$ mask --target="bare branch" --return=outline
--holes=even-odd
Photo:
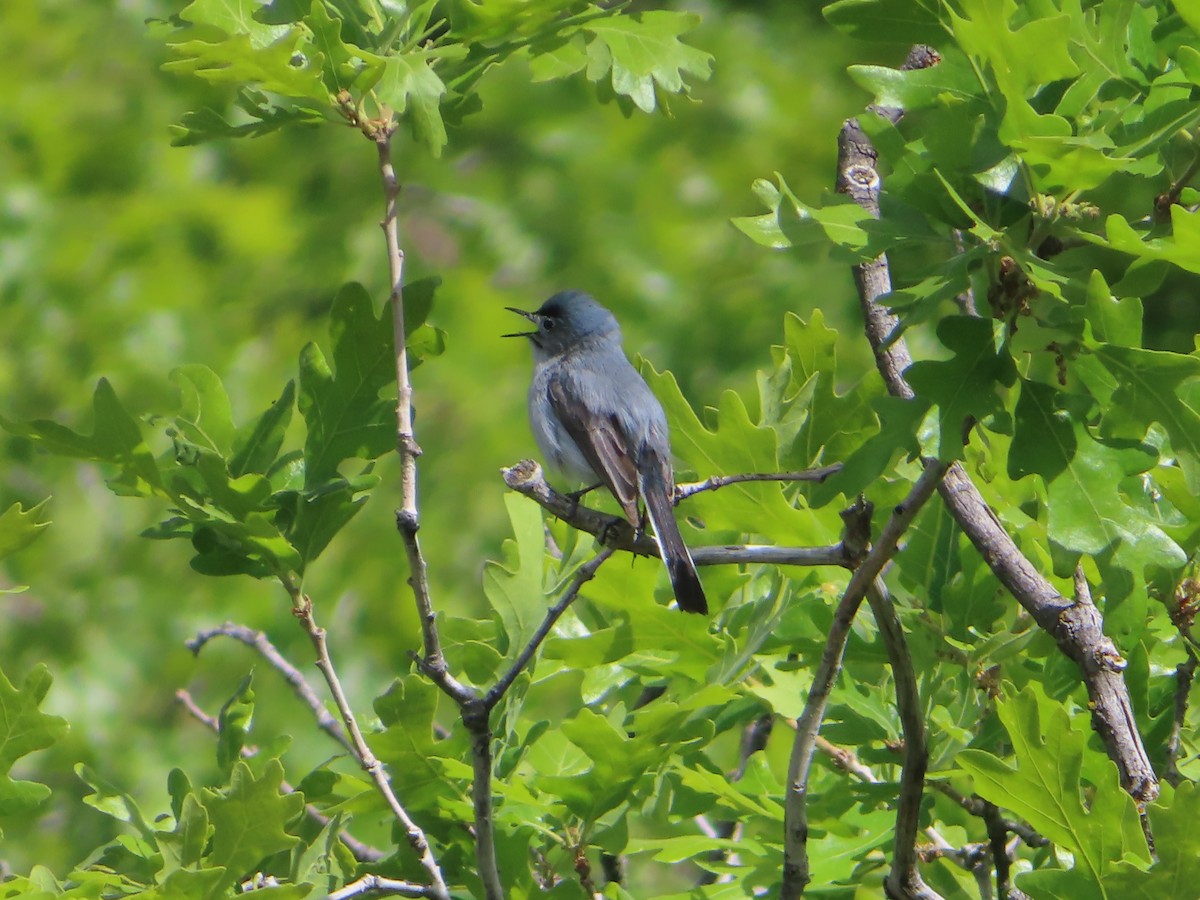
[[[1174,700],[1174,713],[1171,731],[1166,745],[1167,759],[1164,772],[1164,779],[1173,786],[1177,786],[1186,780],[1178,767],[1178,761],[1181,754],[1181,744],[1182,732],[1188,709],[1188,698],[1197,667],[1197,657],[1188,644],[1184,644],[1188,659],[1176,666],[1176,684]]]
[[[683,483],[676,486],[675,495],[675,503],[704,491],[714,491],[733,484],[753,482],[822,482],[843,468],[839,463],[801,471],[774,473],[746,473],[712,477],[699,482]]]
[[[796,736],[790,761],[785,809],[785,848],[782,892],[783,900],[798,900],[810,878],[807,851],[807,785],[818,732],[828,698],[841,665],[842,657],[854,617],[865,595],[886,563],[896,552],[899,539],[938,485],[945,471],[945,465],[932,460],[926,462],[924,471],[903,502],[894,509],[877,542],[852,575],[836,611],[821,659],[815,672],[805,708],[796,726]]]
[[[329,894],[326,900],[344,900],[369,894],[392,895],[406,897],[420,897],[437,898],[438,894],[428,887],[404,881],[371,874],[362,877]]]
[[[433,675],[434,679],[459,705],[463,722],[471,736],[474,778],[472,788],[477,865],[487,900],[503,900],[504,892],[497,864],[492,809],[492,784],[493,762],[490,714],[528,664],[560,617],[577,597],[582,586],[594,577],[596,571],[613,553],[613,549],[605,548],[578,570],[570,586],[550,609],[534,634],[499,681],[482,698],[463,686],[464,697]]]
[[[1123,663],[1111,641],[1104,635],[1100,615],[1093,604],[1071,603],[1024,557],[960,464],[953,464],[938,488],[952,515],[1002,584],[1055,640],[1061,651],[1078,665],[1088,691],[1093,726],[1119,770],[1123,787],[1141,804],[1158,796],[1158,782],[1137,730],[1128,691],[1121,673]],[[892,396],[911,399],[915,393],[902,375],[912,360],[902,335],[899,321],[881,300],[893,289],[886,254],[853,268],[868,337],[881,374]],[[856,119],[847,119],[839,135],[837,191],[849,194],[861,207],[878,217],[881,180],[876,166],[877,152]],[[905,68],[926,67],[939,61],[935,53],[919,46],[910,56]],[[900,117],[900,110],[875,110],[894,121]]]
[[[424,649],[423,670],[461,702],[466,702],[474,695],[449,672],[441,646],[428,584],[427,566],[421,550],[418,535],[420,523],[417,495],[417,458],[422,452],[415,438],[412,413],[412,388],[409,374],[403,302],[403,277],[404,255],[399,245],[398,228],[398,205],[400,186],[391,157],[391,139],[394,129],[390,127],[366,132],[375,142],[385,201],[385,214],[381,224],[384,233],[389,266],[397,390],[397,450],[401,459],[401,505],[396,514],[397,526],[404,543],[410,572],[408,581],[413,593],[421,625]]]
[[[861,762],[853,752],[832,743],[818,734],[815,741],[817,749],[832,759],[835,767],[847,773],[853,775],[863,782],[873,784],[878,783],[879,779],[870,768]]]
[[[892,868],[884,884],[889,898],[925,898],[931,900],[940,896],[925,884],[918,869],[916,843],[928,756],[925,728],[916,676],[902,627],[887,589],[881,578],[877,577],[867,591],[867,596],[892,668],[898,709],[904,738],[904,759],[900,781]]]
[[[282,675],[293,691],[312,712],[319,727],[348,751],[353,753],[354,749],[347,737],[341,722],[327,710],[315,691],[300,672],[274,646],[264,632],[255,630],[243,625],[227,621],[223,625],[203,630],[184,645],[196,655],[209,641],[220,636],[233,638],[256,650],[268,664]]]
[[[590,560],[581,566],[576,573],[570,586],[555,604],[549,608],[544,618],[525,647],[521,651],[508,670],[487,693],[483,701],[486,711],[490,712],[500,701],[519,675],[524,670],[555,624],[568,607],[574,602],[583,586],[594,577],[599,568],[615,551],[610,548],[603,548]]]
[[[408,841],[431,880],[430,895],[438,900],[449,900],[449,892],[439,866],[434,858],[428,841],[424,832],[409,815],[395,794],[382,762],[373,754],[360,729],[329,654],[326,631],[315,623],[312,600],[301,592],[298,582],[291,576],[282,580],[293,602],[294,614],[310,638],[317,656],[316,665],[324,676],[349,736],[352,752],[364,770],[369,774],[397,820],[404,828]]]
[[[504,481],[509,488],[532,499],[553,515],[577,530],[592,534],[611,548],[650,558],[659,558],[658,546],[648,534],[637,534],[632,526],[623,518],[586,507],[570,496],[556,491],[545,479],[541,466],[533,460],[523,460],[513,466],[502,470]],[[759,564],[809,566],[827,565],[849,567],[854,560],[840,544],[826,547],[786,547],[754,545],[697,546],[690,549],[696,566],[740,564]]]
[[[944,795],[972,815],[983,818],[987,815],[987,802],[978,797],[968,797],[955,790],[947,781],[932,781],[931,787]],[[1049,845],[1050,841],[1028,825],[1002,817],[1000,821],[1005,830],[1016,835],[1030,847],[1043,847]]]

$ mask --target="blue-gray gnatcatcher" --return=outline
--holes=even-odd
[[[529,338],[536,364],[529,394],[529,413],[534,437],[545,460],[571,477],[608,486],[632,524],[640,529],[646,524],[638,502],[644,503],[680,609],[690,612],[708,613],[705,593],[673,515],[674,486],[667,422],[662,406],[623,352],[619,325],[612,313],[582,291],[564,291],[551,296],[536,312],[507,308],[531,321],[537,330],[504,336]]]

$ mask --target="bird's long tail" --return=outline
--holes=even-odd
[[[672,497],[674,485],[670,484],[655,471],[641,477],[642,493],[660,552],[665,563],[676,599],[681,610],[694,613],[707,614],[708,608],[705,593],[690,553],[682,537],[674,517]]]

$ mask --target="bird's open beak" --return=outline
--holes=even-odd
[[[534,321],[535,317],[534,313],[516,308],[506,307],[507,310],[523,317],[530,321]],[[533,337],[537,334],[536,330],[531,332],[520,332],[505,334],[501,337]]]

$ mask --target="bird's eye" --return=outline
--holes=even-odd
[[[548,332],[553,330],[556,324],[555,320],[545,316],[542,320],[542,326],[544,330]]]

